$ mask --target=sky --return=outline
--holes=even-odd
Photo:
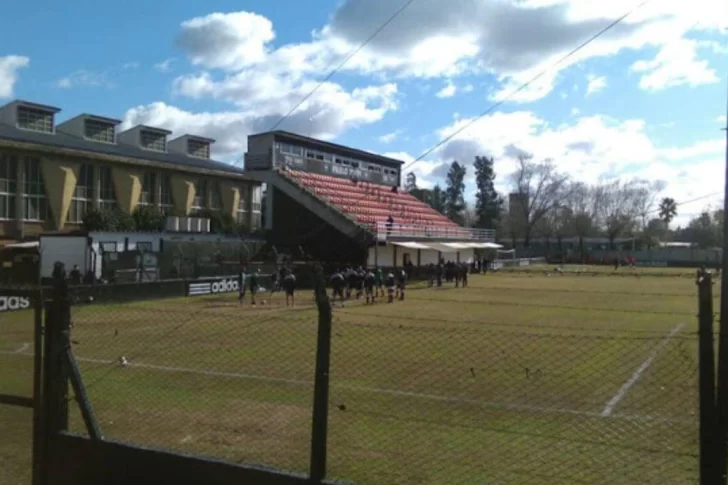
[[[639,1],[535,0],[415,0],[328,80],[326,76],[405,4],[405,0],[268,0],[185,2],[169,0],[113,2],[40,0],[5,4],[0,40],[0,104],[17,98],[58,106],[58,122],[82,112],[120,118],[124,128],[141,123],[217,139],[212,156],[231,163],[240,163],[249,134],[268,130],[316,87],[317,91],[278,128],[400,158],[424,188],[443,183],[448,164],[455,159],[468,167],[466,195],[471,200],[474,192],[472,161],[476,155],[494,156],[498,189],[507,193],[517,154],[529,153],[537,160],[550,159],[563,172],[591,184],[620,178],[661,182],[663,195],[679,202],[700,199],[680,206],[676,226],[705,209],[721,205],[724,181],[728,38],[728,3],[723,0],[651,0],[637,8]],[[633,13],[608,32],[561,63],[557,61],[628,11]],[[543,71],[537,81],[516,90]]]

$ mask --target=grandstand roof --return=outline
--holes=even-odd
[[[278,138],[284,138],[289,141],[303,143],[313,148],[317,147],[323,150],[335,152],[339,152],[343,155],[357,156],[377,162],[395,168],[401,167],[404,163],[403,161],[384,156],[358,149],[334,143],[324,141],[286,131],[278,130],[274,131],[254,134],[249,136],[251,138],[272,135]]]

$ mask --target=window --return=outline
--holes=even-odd
[[[16,158],[5,155],[0,155],[0,219],[16,219],[15,206],[17,182],[17,162]]]
[[[251,229],[257,229],[261,227],[261,223],[262,217],[260,212],[254,213],[256,212],[254,212],[251,217]]]
[[[72,223],[81,223],[89,208],[92,207],[94,178],[93,173],[93,166],[85,164],[80,168],[77,182],[72,199],[69,214],[68,221]]]
[[[248,223],[247,217],[248,213],[247,206],[247,198],[244,189],[240,189],[240,196],[236,213],[236,221],[239,223]]]
[[[171,177],[163,173],[160,177],[160,197],[159,204],[160,210],[163,214],[167,215],[171,215],[173,212],[173,202],[171,190]]]
[[[206,198],[206,184],[204,180],[197,180],[194,185],[194,196],[191,209],[191,214],[196,214],[200,212],[205,208],[206,204],[205,202]]]
[[[164,134],[148,131],[142,130],[140,134],[141,143],[141,147],[145,149],[155,151],[162,152],[166,152],[166,135]]]
[[[188,140],[188,154],[193,157],[209,159],[210,155],[210,148],[209,143],[197,140]]]
[[[45,192],[41,169],[41,164],[39,160],[34,158],[26,158],[24,166],[24,175],[25,177],[23,191],[23,219],[29,221],[45,221],[48,216],[48,204]]]
[[[99,167],[99,208],[101,209],[110,210],[116,208],[116,201],[115,192],[113,184],[112,171],[110,167]]]
[[[250,187],[249,190],[252,190],[252,212],[261,212],[261,186],[256,187]]]
[[[156,190],[156,174],[153,172],[145,172],[144,174],[142,186],[140,195],[139,200],[137,206],[147,206],[155,204],[156,200],[155,194]]]
[[[90,119],[86,119],[84,122],[84,130],[85,138],[99,142],[112,144],[115,143],[115,125],[101,121]]]
[[[49,133],[54,133],[54,114],[41,109],[32,108],[24,106],[18,106],[17,111],[17,126],[23,129]]]
[[[210,189],[210,208],[213,210],[220,210],[222,206],[221,200],[221,196],[219,186],[217,183],[213,183]]]
[[[291,152],[293,155],[302,156],[303,154],[303,150],[301,147],[297,146],[290,146]]]

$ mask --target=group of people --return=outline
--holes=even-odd
[[[361,266],[356,269],[350,267],[343,270],[339,269],[330,276],[330,283],[332,290],[332,301],[336,301],[337,296],[342,303],[353,298],[359,300],[364,296],[367,304],[374,304],[379,297],[383,298],[386,290],[388,303],[393,303],[396,299],[401,301],[405,299],[405,293],[407,278],[407,274],[404,269],[390,270],[385,275],[381,268],[371,269],[365,269]]]
[[[271,293],[284,291],[286,296],[286,306],[295,306],[296,276],[290,268],[284,266],[278,271],[273,273],[272,280]],[[245,265],[242,265],[238,277],[238,301],[242,306],[246,294],[246,290],[250,289],[251,299],[251,304],[256,307],[256,294],[260,288],[259,284],[260,272],[259,268],[249,274]]]
[[[455,282],[455,287],[467,287],[468,283],[468,275],[471,267],[466,263],[459,263],[451,261],[444,261],[444,259],[437,264],[430,264],[427,266],[428,282],[429,287],[437,286],[441,287],[443,283],[443,279],[448,283]]]

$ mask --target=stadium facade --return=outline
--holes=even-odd
[[[440,258],[463,262],[471,259],[477,249],[496,248],[494,230],[463,228],[413,196],[400,190],[403,161],[283,131],[274,131],[249,136],[245,164],[247,176],[266,184],[265,223],[273,244],[280,248],[302,248],[308,256],[318,260],[383,266],[424,265],[437,262]]]
[[[167,141],[171,132],[157,127],[138,125],[124,131],[118,131],[121,120],[83,113],[57,125],[55,118],[60,108],[19,100],[0,107],[0,244],[21,240],[46,232],[78,230],[85,214],[89,209],[116,208],[130,214],[140,205],[153,205],[168,216],[192,216],[204,209],[224,211],[253,230],[261,225],[261,183],[246,176],[243,169],[210,158],[210,149],[215,140],[189,134]]]

